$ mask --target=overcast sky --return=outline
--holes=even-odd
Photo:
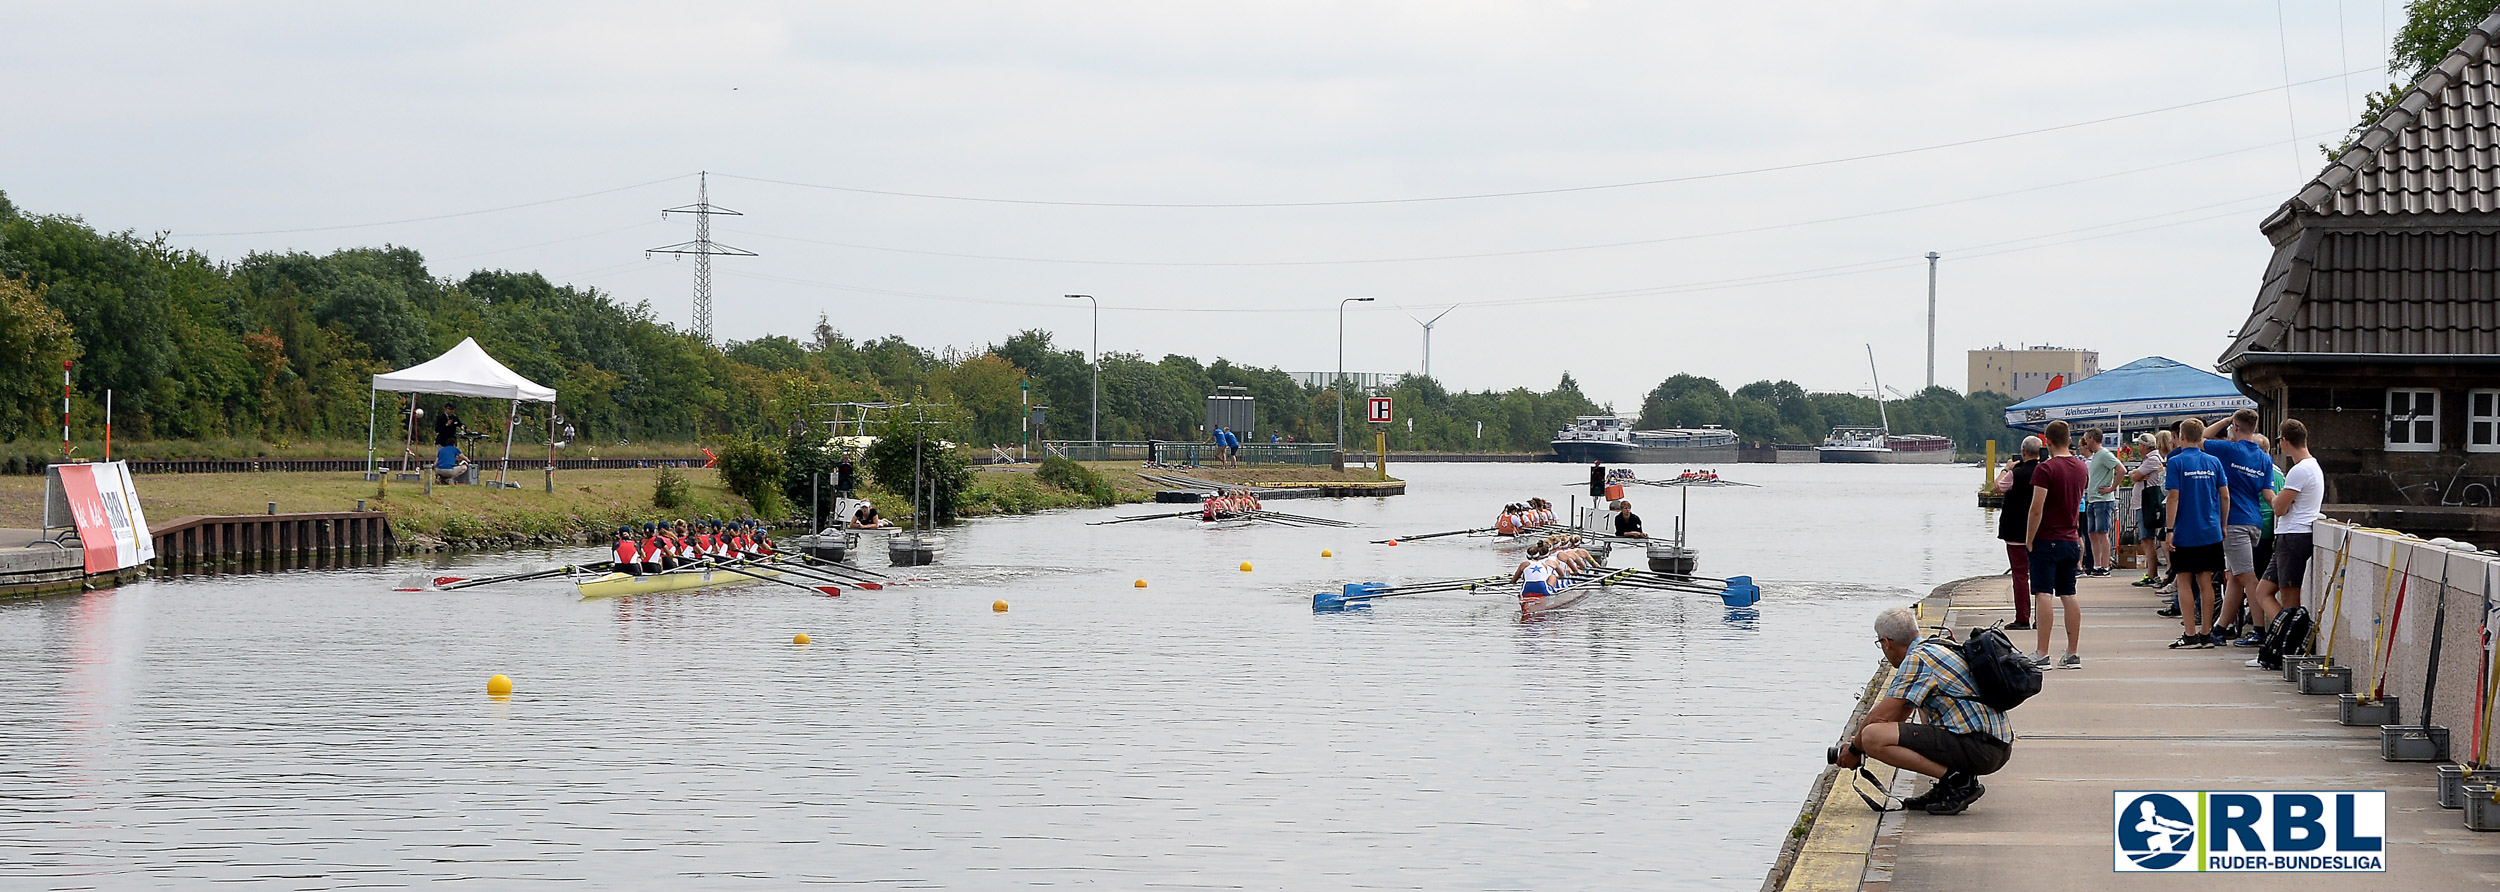
[[[99,228],[162,232],[213,257],[394,243],[420,249],[441,277],[479,268],[535,269],[688,323],[693,265],[642,254],[693,234],[658,210],[694,201],[697,170],[710,170],[712,200],[747,216],[719,220],[714,239],[763,255],[716,263],[716,329],[722,338],[805,334],[821,312],[847,334],[974,350],[1035,327],[1080,350],[1091,338],[1082,292],[1101,298],[1101,349],[1319,370],[1336,367],[1338,299],[1376,296],[1346,316],[1346,367],[1398,373],[1421,366],[1421,317],[1458,305],[1434,330],[1434,373],[1454,388],[1550,387],[1564,371],[1625,411],[1667,374],[1792,379],[1812,390],[1865,389],[1870,341],[1889,385],[1908,392],[1924,383],[1925,252],[1942,251],[1937,383],[1962,388],[1967,348],[2045,342],[2100,350],[2104,368],[2152,354],[2209,366],[2248,309],[2269,250],[2256,224],[2305,180],[2375,86],[2396,3],[2311,0],[2107,3],[1155,3],[621,4],[15,4],[0,12],[0,75],[10,87],[0,186],[26,212],[79,214]]]

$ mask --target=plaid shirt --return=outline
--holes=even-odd
[[[1924,714],[1927,722],[1956,733],[1982,732],[2001,742],[2011,743],[2015,734],[2005,713],[1974,700],[1960,698],[1979,695],[1962,656],[1938,643],[1922,642],[1913,646],[1884,688],[1881,696],[1905,700]]]

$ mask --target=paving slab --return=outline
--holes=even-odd
[[[2460,811],[2438,808],[2432,764],[2382,761],[2378,729],[2339,726],[2334,696],[2302,696],[2277,672],[2245,667],[2255,648],[2172,650],[2166,646],[2182,632],[2176,620],[2157,616],[2163,597],[2122,575],[2081,581],[2083,668],[2048,672],[2042,692],[2012,713],[2018,739],[2005,769],[1984,779],[1989,792],[1961,816],[1887,815],[1861,889],[1967,889],[2009,886],[2026,890],[2221,889],[2487,889],[2500,887],[2500,834],[2464,830]],[[2388,794],[2388,872],[2381,874],[2286,873],[2196,876],[2118,873],[2112,868],[2112,793],[2121,789],[2248,790],[2328,789],[2385,790]],[[2011,618],[2010,584],[2000,577],[1954,586],[1950,622],[1957,630]],[[1924,781],[1905,772],[1896,793],[1923,789]],[[2010,632],[2017,646],[2031,648],[2033,632]],[[2062,628],[2052,646],[2063,651]]]

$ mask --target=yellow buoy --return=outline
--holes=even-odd
[[[1330,550],[1324,549],[1320,555],[1324,558],[1332,558],[1334,553]]]
[[[491,676],[487,683],[487,691],[490,696],[499,697],[509,696],[513,690],[513,683],[507,676],[500,674]]]
[[[1003,600],[995,600],[991,606],[994,612],[1007,612],[1009,609],[1009,603]]]
[[[1252,563],[1245,561],[1240,564],[1240,570],[1243,572],[1251,572],[1253,569]]]
[[[811,637],[804,633],[798,633],[792,638],[792,643],[796,645],[806,645],[811,643]]]
[[[1148,587],[1147,581],[1141,578],[1136,580],[1134,583],[1134,588],[1144,588]]]

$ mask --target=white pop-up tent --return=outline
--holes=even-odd
[[[374,376],[369,404],[368,469],[372,468],[375,456],[374,423],[379,391],[476,397],[509,400],[512,406],[504,452],[504,476],[508,477],[508,465],[519,402],[524,401],[554,403],[557,391],[535,383],[509,369],[483,350],[472,338],[464,338],[459,344],[434,359],[403,370]]]

